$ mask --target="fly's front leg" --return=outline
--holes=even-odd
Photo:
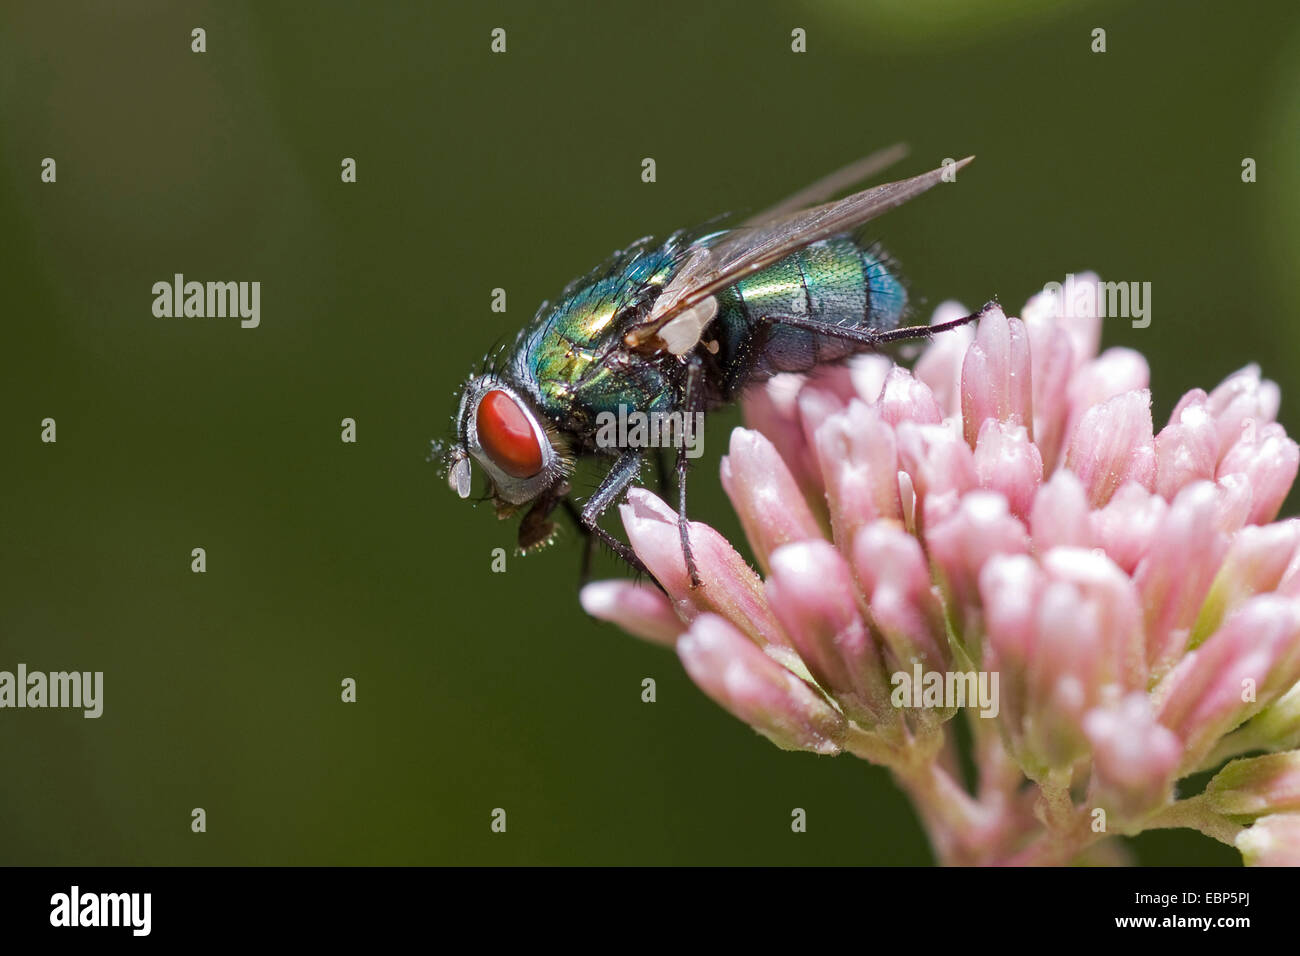
[[[583,506],[579,518],[583,526],[607,545],[625,562],[635,570],[651,576],[649,570],[630,547],[599,526],[598,521],[601,515],[617,500],[640,473],[644,460],[644,453],[638,449],[626,451],[617,459],[596,491]]]
[[[521,554],[550,542],[555,532],[555,524],[548,519],[550,515],[569,490],[567,483],[560,483],[539,496],[526,513],[519,526],[517,543]]]
[[[680,440],[677,452],[677,475],[679,494],[678,524],[685,564],[692,588],[696,589],[702,586],[689,540],[689,527],[686,513],[687,491],[686,477],[689,464],[687,434],[693,434],[698,413],[704,410],[704,398],[702,386],[703,359],[693,352],[688,359],[683,402],[685,417],[683,434],[678,436]]]

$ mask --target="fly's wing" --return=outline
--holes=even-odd
[[[696,249],[659,295],[646,321],[628,331],[624,342],[633,349],[651,341],[670,320],[744,277],[776,262],[799,249],[826,238],[848,232],[923,193],[944,180],[948,167],[941,167],[908,180],[880,185],[841,199],[722,234],[714,244]],[[953,165],[953,172],[973,161],[973,155]]]
[[[862,183],[905,158],[909,151],[906,145],[900,143],[875,152],[835,171],[771,207],[748,218],[742,225],[748,227],[757,226],[820,203],[858,183]]]

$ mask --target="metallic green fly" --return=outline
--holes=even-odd
[[[709,410],[734,402],[745,388],[781,372],[802,372],[904,339],[922,338],[978,318],[985,310],[941,325],[900,327],[908,297],[889,260],[858,236],[862,225],[930,189],[972,160],[973,156],[913,178],[877,186],[830,203],[823,200],[881,170],[904,152],[899,146],[853,163],[733,229],[679,231],[660,244],[647,237],[618,252],[592,273],[569,284],[554,307],[545,302],[514,343],[464,386],[456,419],[456,439],[447,458],[449,484],[463,499],[471,493],[471,459],[484,470],[499,517],[505,518],[530,505],[519,527],[518,546],[525,551],[551,541],[555,528],[548,516],[562,505],[588,539],[583,575],[596,537],[636,570],[646,570],[631,548],[597,524],[600,517],[638,479],[646,463],[660,453],[645,436],[668,437],[677,449],[678,518],[685,564],[694,587],[701,586],[690,544],[686,514],[686,482],[694,425]],[[594,456],[609,462],[609,471],[580,509],[571,499],[575,460]],[[605,427],[638,415],[667,424],[661,431]]]

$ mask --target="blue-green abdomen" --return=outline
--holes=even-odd
[[[761,381],[778,372],[803,372],[821,363],[837,361],[863,349],[862,345],[821,333],[780,324],[782,320],[803,319],[850,328],[886,330],[898,327],[908,302],[905,289],[877,251],[863,247],[850,238],[837,238],[815,243],[719,293],[718,337],[721,365],[739,370],[752,363],[742,378],[738,374],[735,386]]]

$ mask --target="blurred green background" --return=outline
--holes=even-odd
[[[576,601],[578,551],[573,539],[491,574],[490,549],[512,546],[514,526],[457,500],[425,458],[429,438],[445,436],[459,383],[488,347],[529,320],[538,303],[618,246],[732,209],[760,208],[854,157],[900,140],[914,149],[900,176],[975,152],[962,189],[927,197],[877,224],[919,297],[980,303],[995,293],[1013,312],[1043,283],[1080,270],[1153,285],[1151,327],[1108,322],[1103,344],[1139,348],[1150,358],[1158,425],[1186,388],[1211,385],[1252,359],[1283,386],[1283,423],[1300,419],[1294,264],[1300,251],[1300,9],[1293,4],[991,2],[625,3],[8,3],[0,13],[0,201],[4,330],[0,668],[104,670],[105,713],[97,722],[68,711],[0,711],[0,862],[57,864],[778,863],[893,864],[932,860],[915,817],[883,771],[854,761],[781,753],[712,704],[686,680],[675,657],[585,618]],[[151,285],[178,272],[197,280],[261,280],[262,324],[153,318]],[[711,449],[692,484],[695,517],[738,531],[715,475],[735,412],[710,420]],[[1235,863],[1237,854],[1187,831],[1142,837],[1133,847],[1142,863]],[[358,680],[358,703],[339,703],[341,678]],[[808,810],[808,833],[790,833],[791,807]],[[508,53],[489,53],[491,28],[507,29]],[[190,808],[207,809],[208,833],[190,833]],[[340,183],[341,158],[357,158],[358,183]],[[340,443],[341,418],[357,419],[358,444]],[[492,808],[508,810],[508,834],[489,832]],[[508,313],[489,311],[492,288],[508,289]],[[190,573],[191,548],[207,549],[207,574]],[[44,417],[57,419],[58,444],[39,442]],[[790,53],[792,28],[807,29],[807,54]],[[658,182],[640,182],[640,159],[656,158]],[[57,185],[39,181],[45,156],[57,159]],[[642,678],[656,678],[658,703],[640,702]],[[1092,28],[1107,29],[1107,53],[1090,52]],[[207,30],[207,53],[191,53],[191,28]],[[1258,160],[1258,183],[1239,178],[1245,156]]]

